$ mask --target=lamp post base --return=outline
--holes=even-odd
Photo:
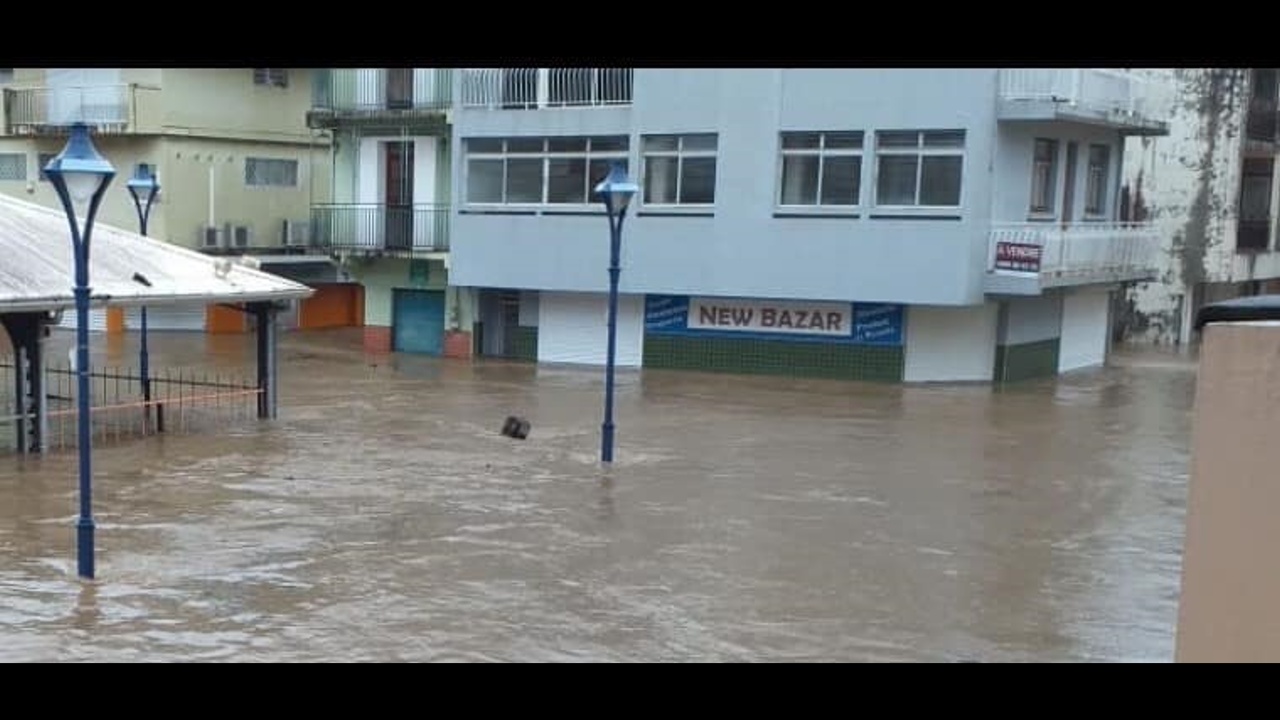
[[[601,454],[602,462],[607,463],[612,463],[613,459],[614,435],[614,426],[612,422],[605,422],[602,426],[602,449]]]
[[[81,578],[92,580],[95,574],[94,547],[95,524],[92,518],[83,516],[78,519],[77,526],[77,546],[78,574]]]

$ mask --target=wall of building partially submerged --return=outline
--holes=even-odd
[[[1168,92],[1172,98],[1169,136],[1130,138],[1126,143],[1122,197],[1122,219],[1147,220],[1156,224],[1165,243],[1160,257],[1161,273],[1155,281],[1139,284],[1118,295],[1117,334],[1130,340],[1172,344],[1186,339],[1198,283],[1228,280],[1235,249],[1235,223],[1241,171],[1242,141],[1247,116],[1249,69],[1214,68],[1147,71],[1158,92]]]

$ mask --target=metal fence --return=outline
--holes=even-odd
[[[190,433],[215,430],[257,418],[260,388],[236,375],[212,374],[183,369],[168,369],[153,373],[150,382],[150,401],[145,400],[142,377],[134,368],[92,368],[90,373],[92,432],[95,445],[162,433]],[[46,370],[47,428],[43,446],[48,452],[76,447],[78,429],[76,399],[77,376],[66,363]],[[20,451],[19,437],[23,424],[38,422],[33,413],[20,411],[14,396],[15,364],[12,357],[0,357],[0,452]]]

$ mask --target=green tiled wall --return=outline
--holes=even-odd
[[[995,366],[993,378],[997,382],[1012,382],[1039,377],[1057,375],[1060,343],[1058,338],[1040,341],[1016,345],[997,345],[996,350]]]
[[[766,374],[871,381],[899,382],[903,379],[904,352],[902,347],[887,347],[814,342],[777,341],[752,338],[677,337],[668,335],[646,334],[644,341],[643,366],[650,368],[699,370],[751,374]]]
[[[538,334],[538,327],[532,327],[518,326],[514,333],[512,352],[510,356],[515,359],[537,362]]]
[[[505,357],[509,359],[536,362],[537,358],[538,336],[538,327],[532,327],[518,326],[513,333],[513,346]],[[482,355],[483,339],[487,329],[482,322],[477,321],[472,324],[473,346],[477,355]]]

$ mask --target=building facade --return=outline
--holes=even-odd
[[[1246,295],[1280,292],[1280,249],[1276,232],[1280,185],[1276,180],[1277,134],[1279,82],[1276,69],[1213,68],[1148,71],[1149,79],[1172,99],[1168,137],[1130,138],[1126,150],[1123,216],[1153,223],[1162,241],[1157,278],[1129,289],[1119,307],[1117,333],[1133,340],[1173,344],[1189,342],[1194,314],[1204,304]]]
[[[1113,295],[1127,284],[1155,277],[1156,229],[1120,219],[1121,162],[1127,137],[1167,133],[1159,109],[1145,104],[1143,79],[1121,71],[981,69],[485,69],[457,69],[453,86],[449,283],[457,297],[452,327],[471,331],[475,353],[556,363],[603,364],[606,346],[608,225],[592,188],[613,163],[623,163],[640,186],[623,229],[617,360],[622,366],[737,371],[893,381],[1002,381],[1104,364],[1109,345]]]
[[[95,144],[118,170],[100,211],[100,222],[137,231],[137,216],[125,183],[139,162],[152,165],[163,188],[149,218],[149,236],[213,253],[256,254],[267,270],[319,287],[342,284],[338,268],[327,259],[296,254],[306,242],[310,209],[314,198],[330,196],[330,154],[326,138],[307,129],[304,119],[311,97],[310,69],[198,69],[88,68],[0,70],[3,105],[0,117],[0,191],[55,207],[59,203],[41,168],[65,145],[67,125],[80,120],[93,127]],[[152,328],[238,332],[246,329],[243,314],[215,307],[157,308],[147,317]],[[138,326],[136,310],[126,314],[94,313],[94,328],[117,330]],[[288,321],[295,324],[324,316],[324,293],[296,305]]]
[[[353,324],[363,326],[365,347],[370,352],[398,351],[464,357],[471,355],[470,333],[451,332],[459,327],[453,293],[448,290],[451,190],[450,131],[454,71],[446,69],[327,69],[316,73],[313,106],[307,117],[308,125],[332,137],[332,196],[314,203],[311,212],[312,248],[335,259],[359,284],[359,292],[344,300]]]

